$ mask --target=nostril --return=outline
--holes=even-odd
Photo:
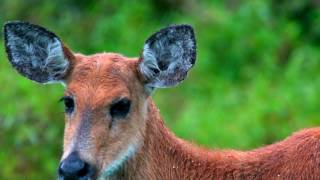
[[[80,177],[83,177],[89,174],[89,164],[88,163],[84,163],[84,164],[83,168],[79,170],[77,174],[79,178]]]

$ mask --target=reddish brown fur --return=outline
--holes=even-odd
[[[64,158],[72,151],[77,150],[83,159],[96,166],[99,174],[113,161],[115,157],[133,141],[137,141],[139,145],[136,154],[127,161],[110,179],[136,179],[140,180],[161,179],[169,180],[184,179],[320,179],[320,128],[303,130],[278,143],[251,151],[245,152],[230,150],[209,151],[199,148],[176,137],[165,127],[158,110],[145,90],[143,82],[137,70],[139,60],[127,58],[117,54],[105,53],[91,56],[75,55],[75,62],[72,70],[67,80],[67,88],[66,95],[74,95],[76,103],[75,114],[67,117],[64,144]],[[116,122],[109,129],[110,119],[105,112],[112,101],[118,97],[129,97],[132,101],[132,110],[126,119]]]

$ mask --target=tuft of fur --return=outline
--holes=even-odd
[[[193,28],[188,25],[178,25],[165,28],[154,34],[146,41],[143,49],[142,60],[139,66],[139,70],[148,82],[146,87],[158,88],[171,87],[176,85],[184,79],[187,75],[187,73],[194,64],[196,59],[196,43]]]
[[[39,26],[27,23],[25,22],[16,21],[12,22],[5,23],[4,29],[5,45],[9,60],[12,65],[19,73],[28,78],[37,82],[42,83],[48,83],[61,80],[67,72],[69,65],[69,61],[65,58],[63,50],[62,45],[58,37],[54,34]]]

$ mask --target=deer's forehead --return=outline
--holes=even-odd
[[[136,76],[136,65],[137,59],[130,59],[125,57],[118,54],[110,53],[101,53],[103,54],[98,54],[90,56],[77,55],[76,58],[77,63],[74,68],[71,76],[72,81],[84,84],[99,85],[103,84],[104,85],[120,85],[124,83],[128,83],[133,80]]]
[[[111,99],[117,97],[130,97],[132,92],[136,91],[140,83],[137,72],[137,65],[138,59],[133,59],[127,58],[117,54],[109,53],[103,53],[90,56],[76,55],[76,64],[72,72],[71,77],[67,82],[68,88],[67,92],[71,92],[73,94],[80,94],[84,97],[93,95],[101,100]]]

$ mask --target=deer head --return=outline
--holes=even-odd
[[[59,179],[87,179],[110,176],[114,173],[129,159],[134,156],[144,142],[147,117],[147,102],[151,92],[156,88],[172,87],[176,85],[186,77],[188,72],[195,62],[196,56],[196,44],[192,27],[188,25],[177,25],[168,27],[157,32],[147,39],[140,58],[130,58],[114,53],[101,53],[88,56],[74,53],[66,47],[56,35],[42,27],[24,22],[7,22],[4,27],[5,46],[9,61],[20,74],[36,82],[44,84],[51,83],[61,83],[65,85],[66,89],[62,100],[65,106],[64,152],[58,170]]]

